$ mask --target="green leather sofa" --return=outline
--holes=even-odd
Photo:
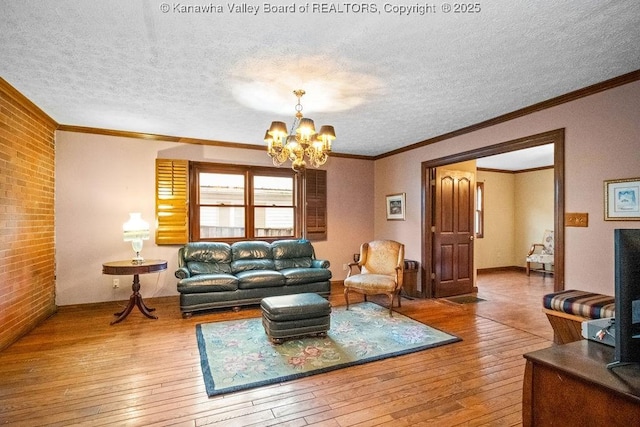
[[[313,292],[325,297],[329,297],[331,288],[330,279],[329,261],[316,259],[313,246],[308,240],[279,240],[272,243],[261,241],[242,241],[231,244],[216,242],[193,242],[181,247],[178,252],[178,268],[174,274],[178,278],[177,289],[180,294],[180,307],[183,317],[188,318],[195,312],[227,307],[237,309],[241,306],[259,304],[264,297]]]

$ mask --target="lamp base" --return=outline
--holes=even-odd
[[[131,260],[132,265],[141,265],[143,264],[145,260],[140,256],[139,252],[137,252],[135,257]]]

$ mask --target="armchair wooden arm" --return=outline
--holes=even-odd
[[[532,255],[535,251],[536,247],[540,247],[544,248],[544,244],[540,243],[534,243],[530,248],[530,249],[527,255],[528,256]]]
[[[348,264],[348,271],[347,278],[351,276],[353,272],[353,269],[351,269],[355,266],[357,266],[359,270],[361,270],[361,266],[359,262],[352,262]]]

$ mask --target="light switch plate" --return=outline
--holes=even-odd
[[[565,226],[570,227],[588,227],[588,213],[565,213]]]

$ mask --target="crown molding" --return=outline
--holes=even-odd
[[[419,148],[522,117],[527,115],[630,83],[640,80],[640,69],[626,74],[523,108],[488,120],[394,150],[377,156],[355,155],[332,152],[331,157],[346,158],[364,160],[377,160]],[[181,137],[138,132],[59,124],[36,105],[7,82],[0,76],[0,91],[6,94],[32,113],[50,122],[61,131],[85,133],[112,136],[203,145],[243,149],[263,150],[265,148],[260,145]]]
[[[158,134],[110,129],[69,125],[60,124],[57,130],[61,131],[92,134],[119,137],[141,139],[157,141],[175,142],[202,145],[249,149],[261,149],[263,148],[255,145],[203,139],[182,137]]]
[[[52,127],[56,128],[60,125],[52,118],[15,88],[0,76],[0,93],[3,93],[23,108],[44,121],[49,122]]]
[[[128,131],[69,125],[59,125],[57,130],[61,131],[102,135],[120,137],[172,142],[201,145],[224,147],[240,149],[265,150],[265,147],[258,145],[204,139],[180,137],[167,135]],[[353,159],[374,160],[369,156],[364,156],[335,153],[331,152],[331,157],[351,158]]]
[[[512,174],[517,174],[545,170],[550,169],[554,169],[553,165],[549,166],[545,166],[525,169],[517,170],[507,170],[503,169],[485,168],[479,167],[475,170],[479,171],[497,173]]]
[[[419,142],[373,157],[374,160],[377,160],[422,147],[476,131],[502,123],[540,111],[566,103],[601,92],[640,80],[640,69],[632,72],[553,98],[532,105],[488,120]]]

